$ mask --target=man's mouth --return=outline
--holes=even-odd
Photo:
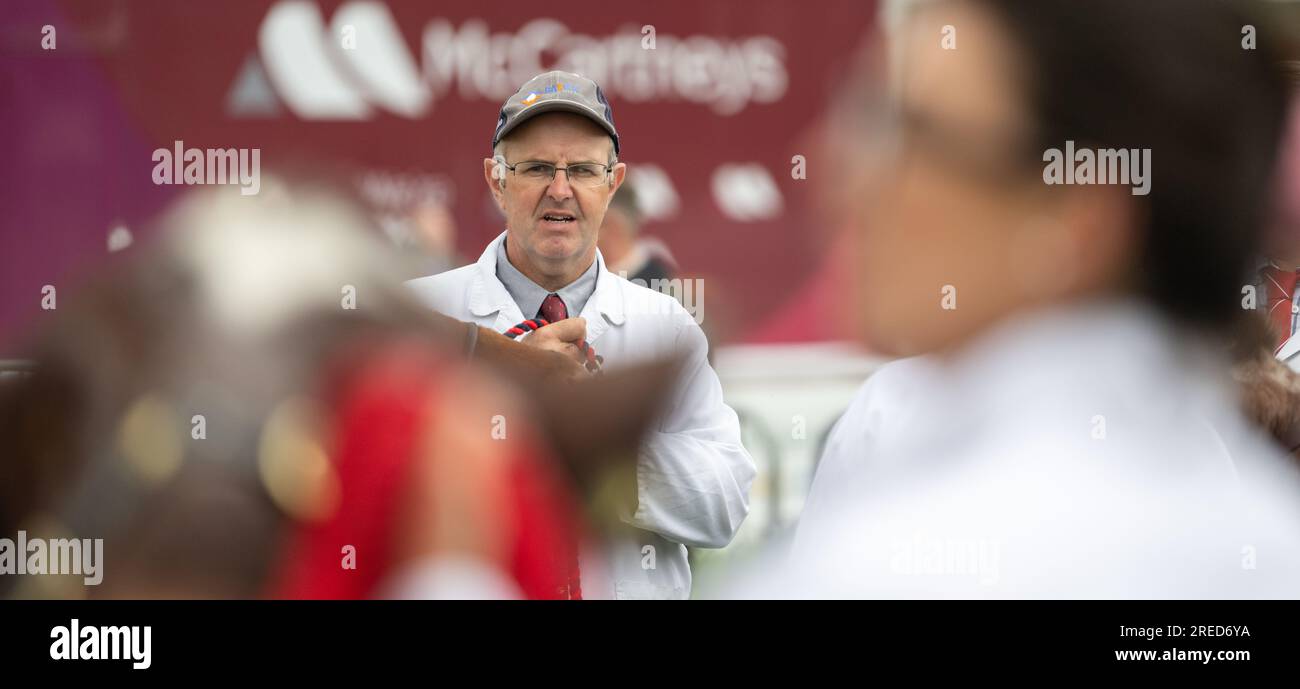
[[[554,211],[543,214],[542,218],[546,223],[566,224],[571,223],[576,221],[576,217],[571,213],[560,211]]]

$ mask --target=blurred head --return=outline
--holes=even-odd
[[[578,277],[594,260],[598,233],[610,201],[623,181],[627,166],[617,161],[611,136],[587,118],[561,111],[538,115],[520,125],[498,144],[493,158],[483,160],[485,178],[498,206],[507,217],[507,253],[514,266],[545,289],[559,289]],[[540,163],[563,169],[575,165],[605,166],[597,170],[588,167],[583,174],[548,170],[535,164]]]
[[[1003,318],[1040,307],[1109,296],[1145,298],[1172,319],[1209,330],[1240,315],[1240,289],[1257,248],[1286,96],[1263,35],[1256,50],[1241,49],[1242,26],[1251,22],[1234,6],[1223,2],[1101,0],[1096,2],[985,0],[942,0],[915,4],[892,35],[898,144],[883,167],[872,168],[871,194],[860,196],[859,270],[862,325],[872,345],[895,354],[911,354],[956,346]],[[1065,150],[1067,140],[1077,149],[1149,149],[1148,195],[1135,195],[1131,184],[1046,184],[1047,151]]]
[[[625,183],[613,197],[606,212],[599,234],[598,246],[608,263],[613,264],[618,262],[632,249],[639,231],[641,216],[638,197],[632,185]]]
[[[455,255],[455,249],[457,230],[455,219],[449,208],[442,203],[427,201],[417,205],[409,214],[414,242],[425,255],[437,259],[450,261]]]

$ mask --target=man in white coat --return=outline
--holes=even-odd
[[[707,361],[707,343],[701,328],[673,298],[634,284],[608,271],[597,247],[597,235],[609,202],[626,176],[626,164],[618,161],[619,141],[608,102],[596,83],[576,74],[554,71],[535,76],[503,104],[493,139],[493,157],[483,161],[485,179],[498,206],[506,216],[506,230],[491,242],[475,264],[408,283],[423,301],[444,314],[502,332],[528,319],[543,318],[551,322],[576,315],[586,322],[586,340],[611,368],[681,353],[686,361],[672,405],[640,449],[636,470],[637,505],[620,517],[632,529],[605,546],[604,562],[581,562],[585,598],[688,598],[692,583],[686,547],[721,548],[731,541],[748,511],[748,494],[756,468],[741,442],[737,415],[723,402],[720,382]]]

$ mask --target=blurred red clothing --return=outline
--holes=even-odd
[[[432,401],[440,394],[455,394],[443,385],[443,375],[455,364],[429,353],[427,346],[399,345],[363,357],[361,364],[338,378],[330,396],[336,419],[332,457],[341,484],[341,499],[333,514],[319,523],[294,523],[269,591],[272,597],[296,599],[369,599],[403,563],[397,562],[394,544],[413,471]],[[578,523],[574,500],[553,469],[551,459],[517,419],[511,419],[510,438],[492,445],[509,455],[504,487],[496,494],[508,496],[509,504],[498,507],[509,532],[508,562],[499,563],[528,599],[577,599],[581,597],[577,559]],[[365,564],[349,570],[341,566],[343,546],[352,545]],[[462,457],[435,457],[433,461],[461,461]],[[485,421],[484,434],[491,429]]]

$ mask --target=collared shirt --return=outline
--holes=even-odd
[[[526,318],[533,318],[537,315],[544,300],[551,293],[537,284],[517,269],[508,259],[506,248],[506,241],[502,241],[498,246],[496,261],[496,275]],[[590,298],[595,291],[597,282],[597,262],[593,259],[592,263],[584,273],[570,284],[556,291],[565,304],[570,317],[579,315]]]

